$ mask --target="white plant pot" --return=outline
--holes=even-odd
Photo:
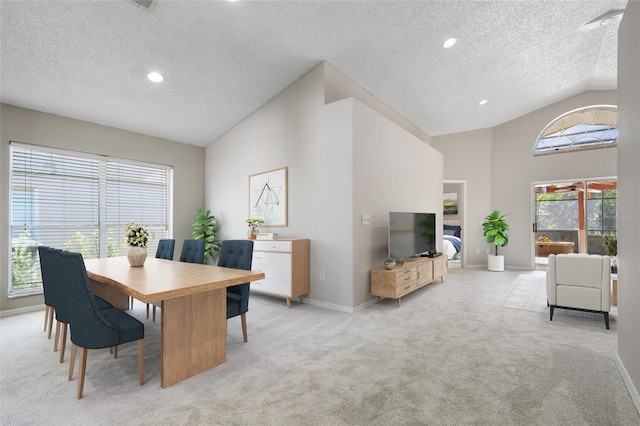
[[[500,272],[504,271],[504,256],[502,255],[488,255],[488,270],[491,271],[496,271]]]

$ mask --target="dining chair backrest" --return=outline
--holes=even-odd
[[[223,240],[218,258],[218,266],[233,268],[247,270],[251,270],[252,262],[253,244],[253,240]]]
[[[221,245],[217,266],[247,270],[251,270],[252,264],[253,244],[253,240],[224,240]],[[248,311],[250,282],[232,286],[227,288],[227,319],[244,313]]]
[[[59,296],[57,292],[56,285],[57,274],[56,267],[54,249],[47,246],[38,246],[38,250],[42,281],[43,281],[43,292],[46,305],[55,307],[58,304]]]
[[[174,251],[175,245],[175,239],[161,239],[159,241],[155,257],[163,259],[173,260]]]
[[[203,240],[188,239],[184,241],[180,257],[180,262],[203,264],[204,262],[204,255],[205,241]]]
[[[71,327],[71,341],[78,346],[89,349],[109,347],[120,344],[120,330],[110,324],[103,316],[93,302],[93,295],[83,259],[81,253],[59,252],[58,257],[62,272],[62,277],[65,283],[64,292],[69,308],[69,323]]]
[[[70,322],[71,312],[72,309],[67,298],[68,286],[64,276],[64,267],[60,260],[60,254],[62,250],[49,247],[39,248],[39,253],[43,278],[43,285],[46,287],[45,291],[55,310],[55,316],[57,321],[67,324]]]

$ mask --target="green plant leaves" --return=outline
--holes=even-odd
[[[205,262],[209,257],[213,258],[220,248],[220,242],[216,236],[216,230],[217,224],[215,216],[212,215],[210,210],[198,209],[194,218],[192,238],[196,239],[205,240],[205,250],[204,254]]]
[[[509,226],[504,219],[507,215],[502,215],[499,210],[495,210],[484,218],[485,220],[482,225],[487,242],[496,246],[495,251],[497,256],[498,251],[498,247],[502,247],[507,245],[509,240],[506,232],[509,228]]]

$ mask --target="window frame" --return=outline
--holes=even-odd
[[[536,157],[599,149],[604,149],[617,147],[618,128],[617,125],[617,105],[592,105],[575,109],[567,112],[557,117],[544,127],[536,139],[533,149],[533,156]],[[574,141],[571,137],[577,134],[571,133],[565,136],[565,132],[578,126],[608,126],[608,129],[591,130],[585,129],[584,133],[605,131],[605,133],[615,130],[615,138],[607,138],[594,142],[582,144]],[[558,126],[557,123],[560,123],[574,115],[588,113],[590,110],[615,112],[616,116],[615,123],[603,122],[593,123],[585,121],[577,121],[567,120],[572,123],[570,126],[564,125]],[[569,139],[573,142],[569,144],[563,144],[556,147],[552,145],[548,147],[540,147],[541,141],[550,137],[555,134],[555,138]],[[547,134],[550,128],[555,128],[555,132]]]
[[[131,220],[148,225],[147,218],[157,221],[150,226],[151,231],[157,230],[157,239],[151,239],[148,246],[149,250],[154,250],[160,238],[173,238],[173,166],[158,164],[110,156],[93,154],[14,141],[10,141],[9,154],[9,245],[8,298],[14,298],[42,293],[42,283],[37,255],[37,244],[54,245],[58,248],[82,252],[82,245],[77,242],[78,237],[87,237],[85,243],[92,248],[86,258],[127,254],[123,227]],[[28,268],[32,281],[27,277],[26,288],[18,288],[14,281],[14,249],[27,246],[32,263]],[[119,188],[120,182],[107,176],[108,167],[121,168],[125,173],[126,187],[115,196],[107,194],[107,188]],[[82,203],[79,214],[72,208],[65,208],[67,197],[61,201],[65,194]],[[37,163],[47,156],[51,157],[52,173],[42,173],[44,162]],[[17,220],[25,219],[24,225],[16,222],[16,203],[23,199],[22,215]],[[26,253],[22,248],[16,255],[18,267],[28,265],[28,258],[17,257]],[[75,187],[82,172],[86,175],[87,186]],[[20,239],[25,235],[29,238],[29,243],[15,242],[14,233],[20,233]],[[23,191],[22,197],[15,198],[20,187]],[[85,221],[85,214],[88,210],[90,218]],[[76,241],[71,240],[71,234],[76,235]],[[77,164],[80,172],[72,168]],[[150,207],[145,207],[145,201],[150,203]],[[145,200],[144,193],[151,193]],[[25,270],[15,269],[16,274]],[[73,222],[81,217],[82,222]],[[85,234],[90,229],[91,235]]]

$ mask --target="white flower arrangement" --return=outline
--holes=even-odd
[[[246,220],[246,222],[251,229],[253,234],[254,233],[256,232],[256,228],[260,226],[265,222],[263,219],[259,218],[250,218]]]
[[[133,246],[146,247],[149,235],[155,238],[155,233],[153,232],[150,233],[147,228],[148,225],[137,225],[133,220],[126,225],[125,229],[125,233],[126,241],[129,246]]]

